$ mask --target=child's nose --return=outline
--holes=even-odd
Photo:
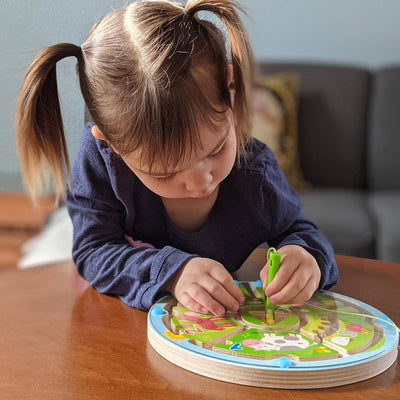
[[[197,168],[187,173],[185,185],[188,191],[193,192],[199,191],[200,192],[205,189],[211,184],[213,179],[210,171],[201,168]]]

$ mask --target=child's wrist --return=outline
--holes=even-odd
[[[173,294],[176,283],[176,277],[177,273],[176,273],[170,277],[165,283],[163,286],[163,290],[171,294]]]
[[[174,295],[174,292],[176,284],[182,273],[184,269],[187,265],[193,258],[191,258],[184,263],[183,263],[181,267],[169,278],[163,286],[163,289],[168,292]]]

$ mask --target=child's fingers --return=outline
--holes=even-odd
[[[317,286],[315,284],[314,279],[310,278],[309,280],[303,289],[295,296],[290,300],[286,303],[289,304],[294,305],[296,306],[301,305],[311,298],[316,289]]]
[[[298,268],[290,275],[285,277],[285,283],[282,279],[278,281],[279,276],[277,274],[274,280],[266,290],[272,294],[269,294],[271,303],[276,304],[290,304],[287,302],[299,294],[307,282],[309,278],[302,274],[300,269]],[[283,267],[281,271],[278,272],[283,272]],[[276,278],[277,282],[274,282]],[[287,268],[289,270],[291,269]]]
[[[216,301],[220,304],[226,309],[232,311],[238,311],[240,303],[232,295],[224,286],[210,275],[205,275],[207,276],[202,277],[201,281],[199,282]]]
[[[301,258],[298,252],[289,252],[285,251],[285,247],[282,248],[281,264],[279,269],[275,277],[265,290],[266,296],[271,297],[279,292],[294,278],[294,274],[298,271],[301,264]],[[286,246],[286,248],[290,247],[292,246]]]
[[[201,312],[198,305],[218,316],[223,316],[226,309],[232,311],[237,311],[240,305],[244,300],[244,296],[240,289],[234,282],[232,277],[226,269],[219,263],[211,259],[193,258],[185,265],[180,274],[172,285],[171,291],[182,304],[194,311]]]
[[[220,267],[222,268],[218,270],[214,270],[210,271],[210,276],[213,278],[221,285],[225,292],[229,294],[229,297],[234,299],[235,304],[238,303],[238,305],[242,304],[245,299],[244,295],[237,285],[235,283],[231,275],[227,271],[224,267]],[[236,311],[236,309],[232,308],[233,304],[228,307],[229,310]],[[210,292],[214,294],[214,291]],[[228,301],[231,302],[231,300]],[[223,303],[226,304],[228,303]]]
[[[274,278],[269,285],[266,284],[265,292],[266,296],[270,297],[279,292],[288,284],[292,278],[292,276],[297,267],[292,264],[283,264],[278,271]]]
[[[202,314],[204,314],[208,313],[208,309],[207,309],[199,303],[192,298],[189,294],[185,292],[182,295],[178,300],[184,307],[189,309],[192,311]]]
[[[268,274],[268,265],[265,265],[260,272],[260,279],[263,285],[264,292],[267,286]]]
[[[186,292],[192,299],[217,316],[223,316],[225,313],[225,308],[201,285],[197,283],[193,283],[187,288]]]
[[[284,287],[278,292],[271,296],[270,301],[274,304],[290,304],[302,302],[309,299],[313,293],[310,288],[314,285],[314,280],[312,275],[307,274],[305,269],[298,268],[293,274],[288,281]],[[306,298],[306,296],[310,296]]]

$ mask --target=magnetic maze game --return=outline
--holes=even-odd
[[[238,378],[229,374],[241,374],[247,371],[250,375],[250,382],[237,382],[245,384],[273,387],[286,387],[269,381],[274,378],[274,370],[281,374],[284,370],[302,372],[313,371],[313,376],[317,376],[317,382],[310,386],[294,385],[294,387],[327,387],[362,380],[381,372],[392,364],[397,356],[398,331],[384,320],[391,321],[376,309],[348,297],[325,291],[316,292],[312,298],[300,307],[279,306],[275,308],[273,321],[266,321],[265,298],[261,282],[237,282],[246,299],[237,313],[227,312],[224,317],[217,317],[211,314],[201,314],[193,312],[179,304],[173,297],[168,297],[155,304],[149,314],[148,328],[149,340],[153,347],[163,356],[178,365],[195,372],[215,378],[235,382]],[[341,382],[336,382],[337,374],[331,376],[325,372],[320,376],[315,372],[336,369],[347,369]],[[228,364],[228,375],[206,372],[216,364]],[[382,357],[387,360],[383,365],[378,360]],[[251,375],[256,376],[253,384]],[[286,380],[291,388],[290,379]],[[175,347],[183,350],[177,352]],[[359,367],[364,363],[368,364],[363,367]]]

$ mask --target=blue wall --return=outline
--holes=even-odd
[[[246,4],[249,16],[247,26],[256,56],[261,59],[302,60],[307,61],[311,60],[340,63],[349,63],[374,68],[378,68],[387,64],[398,63],[400,59],[400,0],[289,0],[247,0]]]
[[[400,7],[399,0],[251,0],[241,1],[249,14],[245,21],[256,57],[260,60],[286,60],[348,63],[374,69],[389,64],[400,63],[400,29],[399,25]],[[30,60],[42,47],[60,42],[82,43],[94,23],[112,9],[120,7],[126,1],[118,0],[59,0],[55,1],[35,0],[0,0],[0,144],[0,190],[21,190],[18,160],[15,149],[14,118],[16,97],[22,77]],[[60,62],[58,68],[59,82],[64,121],[72,160],[76,152],[83,123],[83,101],[80,95],[74,70],[75,60],[71,58]]]

